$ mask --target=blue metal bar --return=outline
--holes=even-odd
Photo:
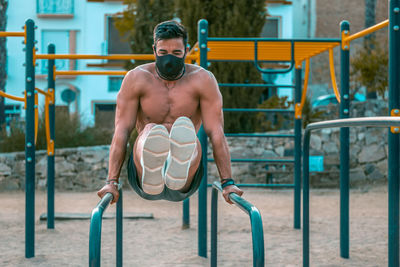
[[[388,206],[389,226],[388,235],[389,239],[388,256],[388,266],[392,267],[400,265],[399,258],[399,176],[399,160],[400,142],[398,133],[393,133],[389,131],[388,136],[388,145],[389,149],[388,158],[388,188],[389,202]],[[400,79],[399,75],[400,71],[400,53],[399,49],[400,45],[400,32],[399,28],[400,24],[400,0],[389,0],[389,115],[391,111],[400,108],[400,103],[399,99],[400,95]]]
[[[100,201],[97,205],[92,212],[90,224],[89,243],[89,266],[94,267],[99,267],[101,258],[101,242],[102,220],[103,214],[105,210],[113,199],[113,195],[111,193],[107,193]]]
[[[54,187],[55,187],[54,183],[55,177],[55,156],[54,154],[48,155],[47,159],[47,229],[54,229],[54,203],[55,199],[54,193],[55,195]],[[50,139],[55,140],[55,102],[49,104],[49,113],[50,135]],[[55,60],[51,58],[48,62],[48,90],[55,90],[54,69]],[[55,54],[55,44],[48,44],[48,54]]]
[[[208,36],[207,41],[245,41],[274,42],[325,42],[330,42],[341,43],[341,39],[335,38],[323,38],[305,39],[297,38],[293,39],[277,38],[255,38],[247,37],[243,38],[223,37],[209,37]]]
[[[251,134],[246,134],[238,133],[240,134],[229,133],[225,133],[225,136],[228,137],[260,137],[277,138],[294,138],[295,136],[296,135],[284,134],[255,134],[249,133]]]
[[[271,87],[278,88],[276,87],[285,88],[294,88],[294,85],[288,85],[270,84],[257,84],[239,83],[218,83],[219,87]]]
[[[301,229],[301,150],[302,128],[302,121],[301,117],[295,117],[294,124],[294,131],[295,135],[294,144],[294,185],[295,183],[294,192],[294,214],[293,218],[294,222],[294,229]],[[295,92],[295,103],[301,103],[302,87],[302,71],[300,68],[296,68],[295,73],[295,86],[296,84]]]
[[[190,228],[190,200],[191,199],[187,198],[183,201],[183,208],[182,225],[182,229],[186,229]]]
[[[400,127],[400,117],[366,117],[362,118],[353,118],[334,120],[312,123],[307,126],[304,134],[303,149],[303,266],[306,267],[310,266],[309,255],[309,152],[311,131],[326,128],[349,127],[388,127],[392,126],[396,127]],[[398,172],[398,168],[394,169],[389,169],[389,178],[392,174],[391,171]],[[392,241],[389,234],[389,242],[399,242],[397,241]],[[392,200],[389,196],[389,205]],[[389,216],[389,227],[390,225],[390,214]],[[389,255],[389,262],[391,260]],[[389,265],[392,266],[396,265]]]
[[[349,258],[349,164],[350,160],[349,147],[349,128],[341,128],[340,131],[340,255],[344,258]],[[349,118],[349,84],[350,62],[349,46],[347,49],[341,49],[341,72],[341,88],[340,92],[341,96],[340,111],[340,119]],[[340,25],[341,29],[341,32],[350,30],[349,22],[343,20]]]
[[[119,191],[119,198],[116,205],[116,266],[118,267],[122,267],[123,259],[123,193],[122,189],[120,190]]]
[[[33,60],[34,38],[35,40],[34,25],[34,20],[28,19],[25,24],[26,30],[26,51],[25,60],[26,68],[25,77],[26,99],[26,115],[25,154],[26,163],[25,168],[25,193],[26,197],[25,202],[25,257],[30,258],[35,256],[35,114],[34,110],[35,72],[35,68]]]
[[[264,112],[269,113],[267,112],[275,113],[279,112],[286,113],[294,113],[294,110],[286,109],[264,109],[246,108],[224,108],[223,111],[226,112]]]
[[[229,194],[229,198],[233,203],[247,214],[249,215],[250,219],[252,236],[253,260],[253,266],[264,266],[265,262],[264,253],[264,240],[263,227],[261,215],[259,211],[255,206],[239,196],[234,193]],[[217,218],[215,218],[211,225],[215,224],[212,230],[211,236],[215,238],[213,241],[215,246],[211,248],[216,251],[211,251],[211,264],[216,263],[210,266],[216,266],[217,260],[217,238]],[[219,182],[213,182],[212,205],[212,209],[211,213],[216,215],[217,201],[218,197],[217,190],[221,192],[223,191]]]
[[[294,184],[242,184],[238,183],[240,184],[235,184],[239,187],[247,187],[252,188],[250,187],[259,188],[294,188]],[[212,184],[207,184],[207,187],[212,187]]]
[[[202,153],[202,163],[204,167],[204,172],[200,186],[198,196],[199,196],[198,205],[199,212],[198,213],[198,255],[202,257],[207,257],[207,146],[208,148],[207,142],[208,142],[206,134],[203,127],[199,131],[199,139],[201,143]],[[208,26],[208,22],[203,19],[198,22],[198,39],[200,51],[200,66],[207,70],[208,66],[207,61],[207,48]]]
[[[218,190],[214,188],[212,189],[211,206],[211,253],[210,266],[212,267],[216,267],[217,265],[217,251],[218,245],[217,246],[218,229],[218,225],[217,227],[218,221]]]
[[[277,70],[265,69],[261,68],[258,63],[258,42],[256,39],[254,42],[254,54],[255,52],[254,59],[254,64],[259,72],[265,74],[284,74],[290,72],[293,68],[295,64],[295,62],[294,57],[295,59],[294,50],[294,42],[292,41],[290,41],[291,45],[291,57],[290,64],[289,68]]]
[[[275,163],[279,164],[288,163],[292,163],[296,162],[294,160],[286,159],[231,159],[231,162],[245,162],[252,163],[250,162],[257,163]],[[210,162],[214,162],[216,161],[212,158],[208,158],[207,161]]]

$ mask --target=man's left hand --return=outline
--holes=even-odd
[[[240,196],[242,196],[243,192],[241,189],[240,189],[235,185],[231,185],[226,187],[225,187],[222,192],[222,194],[226,202],[230,203],[228,204],[233,204],[233,203],[229,198],[229,194],[231,193],[235,193]]]

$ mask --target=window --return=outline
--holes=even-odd
[[[37,11],[38,17],[47,17],[62,16],[73,17],[74,0],[37,0]]]
[[[121,36],[118,30],[115,25],[115,21],[116,17],[109,16],[108,18],[107,16],[107,23],[108,27],[107,32],[107,41],[108,45],[107,50],[108,54],[127,54],[131,53],[129,42],[125,39],[125,36]]]
[[[280,18],[278,17],[269,17],[267,18],[262,30],[261,37],[268,38],[279,38],[280,36]]]
[[[96,127],[104,128],[109,129],[113,129],[114,125],[115,115],[116,104],[114,103],[96,103],[94,104],[95,110],[95,123]]]
[[[41,45],[42,53],[47,54],[48,49],[48,45],[51,43],[55,45],[56,50],[56,54],[75,54],[76,50],[76,31],[50,30],[42,30],[42,40]],[[71,70],[75,69],[75,60],[62,60],[59,59],[55,60],[56,70]],[[48,60],[42,60],[38,62],[40,65],[39,69],[41,70],[41,74],[47,74],[47,68]]]
[[[117,92],[119,91],[122,84],[123,78],[122,76],[109,76],[108,81],[108,91],[111,92]]]

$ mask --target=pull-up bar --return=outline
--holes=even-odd
[[[102,55],[93,55],[87,54],[89,55],[79,54],[36,54],[35,58],[38,59],[98,59],[119,60],[154,60],[155,58],[153,54],[124,54]],[[196,60],[198,56],[188,55],[187,55],[186,59],[191,60]]]

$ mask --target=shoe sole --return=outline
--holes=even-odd
[[[167,160],[167,165],[165,173],[165,183],[167,187],[173,190],[179,190],[183,188],[186,184],[188,176],[191,160],[196,148],[197,139],[196,132],[194,126],[192,122],[189,118],[185,117],[179,117],[174,123],[171,129],[169,137],[170,141],[170,150],[169,157]]]
[[[168,130],[162,125],[155,125],[150,131],[144,143],[142,154],[142,188],[145,193],[154,195],[159,194],[163,191],[164,187],[164,181],[163,177],[162,172],[164,165],[169,153],[169,146],[170,146]]]

